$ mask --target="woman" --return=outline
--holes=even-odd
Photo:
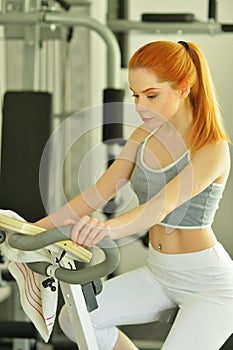
[[[227,135],[223,127],[208,67],[200,50],[196,44],[183,42],[156,41],[145,45],[137,50],[129,62],[129,82],[134,98],[137,111],[143,122],[130,137],[121,154],[95,185],[76,197],[56,213],[38,222],[38,225],[48,228],[66,223],[73,223],[72,240],[85,246],[93,246],[105,236],[116,240],[148,229],[150,242],[147,266],[129,272],[105,282],[103,291],[98,297],[99,308],[91,313],[91,318],[100,350],[136,349],[135,345],[121,332],[115,327],[119,325],[151,322],[157,320],[162,311],[179,305],[179,311],[171,330],[162,348],[164,350],[212,350],[219,349],[233,331],[233,262],[216,238],[211,226],[230,171],[230,160]],[[139,205],[126,213],[103,223],[89,216],[91,212],[100,207],[110,199],[121,185],[126,182],[121,180],[130,180],[139,200]],[[78,330],[71,326],[65,308],[60,314],[60,324],[67,335],[72,339]]]

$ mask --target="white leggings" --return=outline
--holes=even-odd
[[[112,350],[119,334],[116,325],[138,324],[156,321],[163,310],[179,305],[179,311],[174,323],[162,348],[164,350],[218,350],[233,332],[233,262],[219,242],[213,247],[203,251],[186,254],[163,254],[156,251],[150,246],[147,266],[129,272],[106,281],[102,292],[97,296],[99,307],[90,314],[98,344],[99,350]],[[75,325],[71,326],[66,308],[62,308],[59,320],[62,329],[69,338],[75,341],[74,332],[78,332]]]

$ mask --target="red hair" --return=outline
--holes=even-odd
[[[129,69],[145,68],[157,76],[158,79],[162,82],[166,81],[171,83],[174,88],[178,88],[182,81],[187,80],[191,86],[189,97],[193,110],[193,123],[191,131],[191,150],[193,152],[208,143],[224,140],[229,142],[229,138],[223,126],[222,119],[214,87],[207,63],[204,56],[199,48],[196,44],[189,42],[186,48],[182,44],[168,41],[155,41],[147,44],[138,49],[129,61]]]

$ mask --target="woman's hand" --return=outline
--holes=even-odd
[[[74,221],[70,219],[67,219],[64,223],[64,225],[71,225],[72,223],[73,227],[71,233],[71,240],[75,243],[85,247],[90,247],[94,246],[104,238],[104,237],[109,236],[109,229],[104,223],[100,221],[96,218],[93,218],[87,215],[81,217],[78,221]]]

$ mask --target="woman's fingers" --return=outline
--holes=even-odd
[[[106,236],[108,235],[108,229],[103,222],[102,222],[95,218],[90,217],[86,215],[85,215],[78,221],[73,225],[71,236],[72,241],[73,241],[81,245],[87,246],[91,246],[95,245]]]
[[[84,216],[74,223],[71,234],[71,240],[79,244],[83,244],[83,237],[81,237],[81,233],[85,226],[87,225],[91,218],[88,216],[86,215]]]
[[[109,233],[108,227],[107,229],[104,225],[104,228],[103,228],[98,231],[90,244],[90,246],[94,246],[98,244],[97,243],[101,241],[104,237],[108,236],[108,231]]]
[[[66,219],[63,223],[64,226],[68,225],[72,225],[75,224],[75,221],[71,219]]]

